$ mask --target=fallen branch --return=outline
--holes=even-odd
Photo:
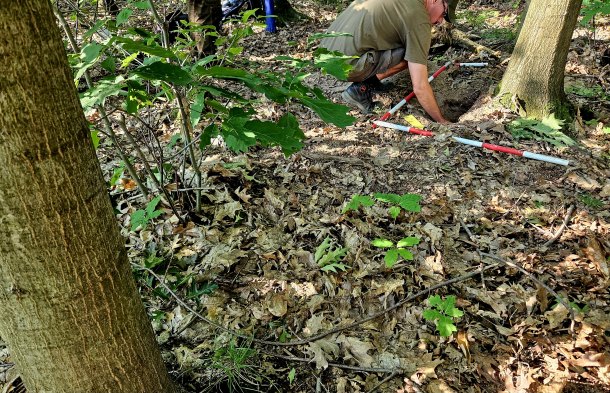
[[[501,58],[501,52],[494,50],[483,45],[477,43],[470,39],[466,33],[458,29],[453,28],[455,29],[451,29],[450,35],[452,40],[458,44],[466,49],[474,50],[478,54],[484,52],[498,59]]]
[[[565,229],[575,209],[575,205],[571,205],[568,210],[562,224],[555,234],[550,240],[543,244],[543,248],[549,247],[551,245],[559,238]]]

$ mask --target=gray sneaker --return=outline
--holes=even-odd
[[[374,104],[372,98],[372,88],[361,82],[355,82],[350,85],[342,94],[343,99],[349,104],[357,107],[362,112],[365,114],[371,113],[374,107]]]

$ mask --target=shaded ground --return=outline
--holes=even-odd
[[[169,213],[147,230],[129,233],[129,213],[139,206],[120,198],[117,205],[133,262],[157,266],[156,272],[171,284],[186,278],[191,289],[177,292],[188,305],[222,326],[264,340],[282,342],[301,340],[364,319],[433,286],[495,264],[483,273],[422,295],[372,320],[307,343],[286,347],[232,339],[225,330],[213,328],[177,302],[149,274],[138,274],[165,354],[175,378],[194,391],[216,391],[226,384],[226,369],[233,370],[235,384],[254,391],[335,392],[476,392],[593,392],[610,390],[610,305],[609,282],[610,228],[609,135],[588,119],[608,120],[608,68],[599,68],[597,51],[608,43],[608,22],[601,21],[596,42],[583,30],[577,31],[569,60],[567,84],[574,87],[570,96],[583,107],[577,147],[562,150],[537,141],[514,141],[504,127],[515,115],[486,105],[486,94],[501,77],[505,62],[458,47],[434,46],[431,71],[449,60],[492,62],[487,69],[450,69],[432,83],[442,109],[453,119],[462,121],[450,128],[456,135],[569,159],[571,165],[564,167],[458,145],[446,137],[429,138],[409,135],[387,129],[372,129],[368,117],[361,116],[355,125],[342,130],[319,121],[313,113],[295,108],[308,138],[304,150],[286,159],[278,150],[257,150],[237,157],[220,147],[210,148],[204,163],[204,214],[183,227]],[[247,56],[270,59],[278,54],[307,55],[305,37],[328,26],[335,13],[310,4],[298,8],[316,20],[290,26],[273,35],[262,32],[249,39]],[[508,35],[517,13],[508,5],[493,9],[482,0],[460,14],[459,29],[474,31],[485,45],[509,55]],[[443,339],[423,317],[429,295],[455,296],[464,316],[456,320],[457,332]],[[353,195],[420,194],[421,212],[404,212],[392,219],[385,203],[341,213]],[[415,258],[386,268],[383,251],[370,243],[380,237],[394,242],[409,236],[421,238],[419,244],[409,248]],[[314,260],[316,249],[328,236],[334,244],[330,249],[346,247],[345,272],[323,272]],[[399,88],[379,97],[380,115],[410,91],[409,76],[397,76],[393,81]],[[308,79],[338,101],[345,84],[318,73]],[[426,118],[415,103],[392,118],[397,123],[406,124],[404,116],[410,113],[427,125]],[[284,109],[271,103],[264,109],[269,117],[279,117]],[[552,289],[574,309],[573,316],[548,290]],[[484,254],[516,263],[528,274]],[[479,26],[475,15],[491,12]],[[164,132],[168,138],[177,130],[171,126]],[[600,92],[598,97],[587,96],[589,89]],[[258,348],[258,355],[250,356],[249,347]],[[112,158],[100,155],[101,162],[111,163]]]

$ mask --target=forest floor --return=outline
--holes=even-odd
[[[541,140],[514,140],[506,126],[518,116],[492,105],[489,94],[501,79],[511,52],[518,11],[509,2],[479,0],[459,12],[456,27],[501,54],[499,58],[456,45],[434,44],[430,58],[431,73],[447,61],[490,62],[487,68],[451,68],[432,82],[441,109],[456,123],[448,127],[454,135],[568,159],[567,167],[456,144],[445,134],[433,139],[370,126],[373,121],[411,91],[409,75],[394,76],[395,89],[377,96],[380,104],[377,114],[368,117],[352,111],[358,122],[344,129],[326,124],[307,108],[291,106],[307,137],[304,149],[286,159],[278,149],[257,149],[238,156],[217,145],[208,149],[203,165],[204,208],[196,223],[180,226],[169,210],[145,231],[129,231],[129,213],[139,206],[130,199],[120,200],[117,207],[133,263],[164,266],[156,272],[172,283],[187,277],[196,294],[180,290],[181,305],[145,272],[139,272],[147,305],[155,317],[154,325],[173,376],[191,391],[219,391],[231,381],[245,391],[336,392],[610,392],[610,132],[610,68],[598,65],[601,54],[610,43],[610,18],[598,20],[595,33],[580,26],[575,33],[566,68],[566,87],[570,100],[581,108],[572,136],[579,144],[563,149]],[[276,35],[261,31],[246,39],[244,55],[278,68],[275,55],[310,56],[307,37],[326,28],[336,16],[336,9],[315,3],[294,3],[295,7],[311,19],[280,28]],[[423,316],[432,295],[454,296],[463,316],[454,319],[457,332],[444,339]],[[343,212],[353,196],[374,194],[421,195],[421,212],[401,211],[396,218],[390,217],[387,202]],[[390,269],[383,260],[387,250],[373,246],[374,239],[387,239],[395,243],[404,237],[419,237],[420,243],[408,248],[414,260],[399,259]],[[330,251],[345,247],[344,271],[322,271],[315,259],[318,247],[328,237],[331,241]],[[347,84],[319,72],[307,78],[338,103]],[[427,126],[427,118],[415,100],[389,120],[403,125],[409,113]],[[267,101],[260,113],[278,119],[287,108]],[[223,328],[279,344],[236,339]],[[116,160],[101,150],[100,161],[108,168]],[[179,131],[177,122],[162,131],[167,139]],[[309,339],[332,329],[336,331],[316,340]],[[206,317],[224,328],[214,327],[200,317]],[[301,345],[280,345],[299,339]],[[185,304],[201,313],[196,316]]]

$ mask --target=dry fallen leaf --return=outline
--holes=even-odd
[[[604,252],[601,245],[598,240],[594,237],[589,237],[587,247],[583,250],[587,258],[592,262],[593,262],[599,272],[603,274],[604,278],[606,279],[610,278],[610,273],[607,261],[605,257]]]

